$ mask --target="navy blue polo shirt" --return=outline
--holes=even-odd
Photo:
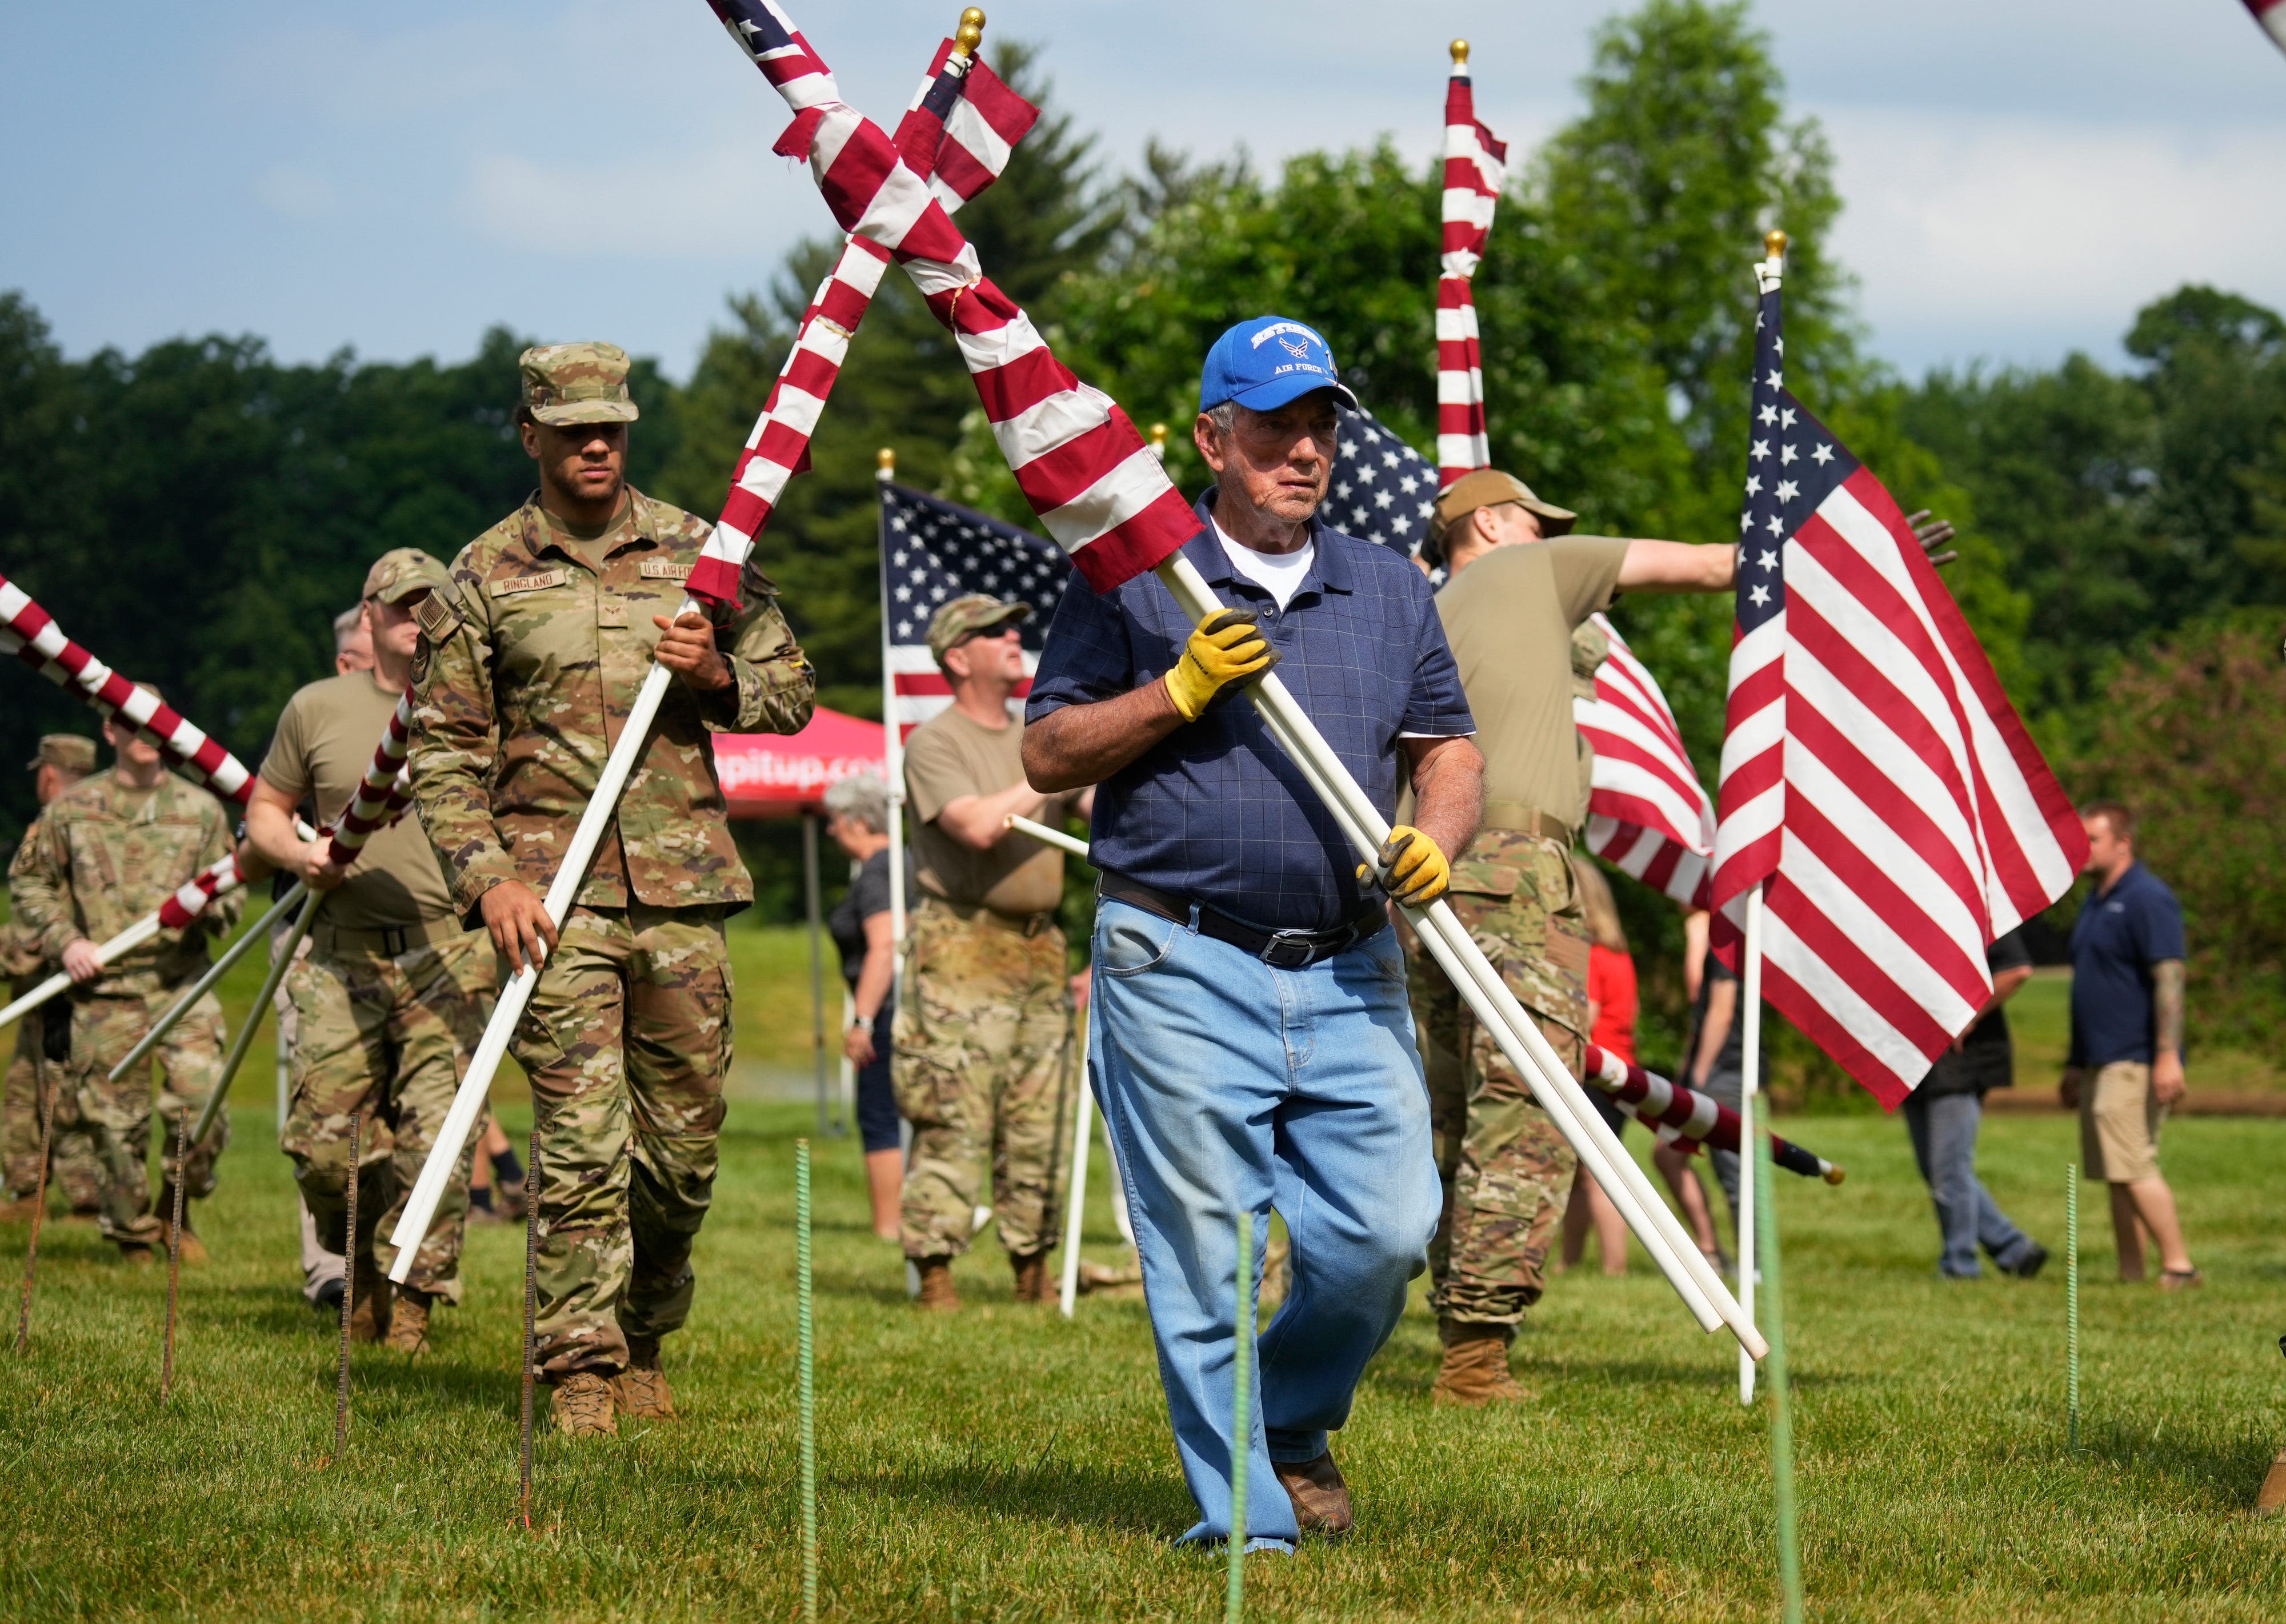
[[[1180,727],[1097,789],[1090,838],[1094,865],[1212,906],[1264,929],[1328,929],[1355,918],[1365,907],[1352,850],[1336,823],[1242,694],[1225,692],[1198,721]],[[1392,815],[1403,779],[1399,735],[1465,736],[1475,729],[1427,579],[1403,556],[1310,521],[1315,557],[1283,612],[1267,591],[1235,571],[1209,522],[1214,492],[1196,506],[1202,529],[1182,549],[1225,603],[1255,608],[1266,637],[1282,655],[1275,671],[1385,818]],[[1052,621],[1027,706],[1028,721],[1069,705],[1101,702],[1143,686],[1177,662],[1193,628],[1165,587],[1148,572],[1100,595],[1075,571]]]
[[[2074,926],[2070,944],[2074,972],[2071,1003],[2072,1030],[2069,1065],[2095,1068],[2117,1061],[2152,1062],[2155,1053],[2154,966],[2160,961],[2187,958],[2180,906],[2171,890],[2139,862],[2132,865],[2109,890],[2091,895]]]

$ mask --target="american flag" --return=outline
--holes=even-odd
[[[1436,321],[1439,362],[1439,458],[1440,483],[1448,485],[1467,473],[1490,466],[1478,324],[1472,301],[1471,279],[1481,260],[1505,176],[1506,148],[1475,115],[1465,42],[1455,42],[1446,97],[1441,254]]]
[[[2246,7],[2282,50],[2286,50],[2286,0],[2244,0]]]
[[[1342,532],[1391,548],[1408,556],[1415,556],[1430,530],[1439,485],[1437,469],[1412,446],[1367,412],[1338,406],[1340,424],[1323,518]]]
[[[1048,625],[1072,568],[1060,548],[1027,532],[957,504],[885,480],[880,488],[882,523],[881,583],[895,722],[900,741],[950,703],[950,688],[926,643],[929,620],[941,605],[965,595],[979,593],[1029,604],[1035,612],[1020,627],[1027,674],[1010,706],[1020,715]]]
[[[1660,688],[1607,618],[1599,613],[1592,620],[1609,640],[1611,652],[1594,677],[1595,698],[1574,697],[1576,725],[1594,750],[1588,816],[1584,839],[1588,850],[1687,908],[1708,907],[1708,880],[1716,831],[1714,814]]]
[[[1785,388],[1778,259],[1762,264],[1750,440],[1713,883],[1714,951],[1737,969],[1746,894],[1764,885],[1764,996],[1888,1107],[1904,1099],[1990,995],[1983,948],[2069,887],[2087,848],[2079,821],[1998,683],[1990,663],[1888,493]]]
[[[739,572],[791,477],[808,469],[809,439],[890,257],[887,247],[853,233],[804,312],[789,354],[735,467],[724,509],[689,580],[690,593],[720,603],[735,602]],[[1011,91],[978,56],[957,52],[954,40],[942,42],[895,134],[896,148],[947,214],[992,184],[1038,115],[1038,109]],[[813,129],[824,100],[838,99],[832,79],[788,24],[783,40],[733,16],[736,7],[718,4],[714,9],[743,47]]]
[[[708,0],[797,114],[773,150],[806,157],[840,228],[888,253],[903,264],[936,318],[954,335],[1002,453],[1041,524],[1098,592],[1109,589],[1166,560],[1198,531],[1196,519],[1126,414],[1102,392],[1081,382],[1057,359],[1022,308],[981,273],[974,249],[885,131],[840,99],[830,73],[776,0]]]

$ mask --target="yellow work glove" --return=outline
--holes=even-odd
[[[1397,824],[1381,847],[1374,867],[1360,863],[1355,871],[1360,883],[1376,879],[1389,895],[1403,907],[1423,909],[1446,893],[1450,880],[1450,863],[1435,842],[1416,828]]]
[[[1170,698],[1185,721],[1195,721],[1223,688],[1234,684],[1242,685],[1270,669],[1281,658],[1257,626],[1254,610],[1224,609],[1201,623],[1189,637],[1182,658],[1164,677]]]

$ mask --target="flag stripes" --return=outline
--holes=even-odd
[[[1651,1127],[1660,1143],[1681,1146],[1687,1154],[1695,1154],[1703,1147],[1740,1153],[1742,1121],[1738,1113],[1707,1094],[1673,1082],[1590,1042],[1585,1048],[1583,1080],[1610,1096],[1623,1112]],[[1772,1132],[1769,1138],[1776,1163],[1804,1176],[1820,1176],[1840,1182],[1833,1165]]]
[[[1592,748],[1591,788],[1585,839],[1588,850],[1687,908],[1706,908],[1715,829],[1714,809],[1694,769],[1674,716],[1656,681],[1604,615],[1591,617],[1610,643],[1610,654],[1596,673],[1594,698],[1574,696],[1575,723]]]
[[[1459,55],[1448,77],[1441,220],[1441,251],[1435,322],[1438,353],[1439,457],[1440,485],[1490,463],[1478,330],[1470,283],[1482,257],[1505,174],[1506,147],[1475,117],[1471,79],[1463,55]]]

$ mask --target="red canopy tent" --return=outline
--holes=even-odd
[[[807,728],[792,736],[718,734],[713,739],[716,765],[730,817],[787,817],[820,809],[825,790],[834,782],[866,769],[883,774],[885,760],[883,725],[819,706]]]

